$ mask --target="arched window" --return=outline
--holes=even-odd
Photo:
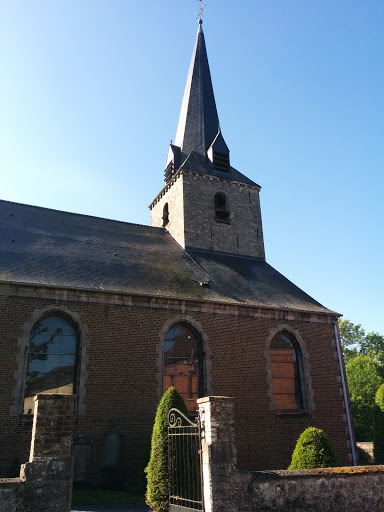
[[[204,395],[205,391],[204,372],[203,364],[204,358],[202,341],[198,333],[186,324],[180,323],[171,327],[166,335],[164,343],[164,392],[171,386],[175,387],[183,397],[189,411],[196,411],[196,400]]]
[[[227,196],[222,192],[218,192],[215,196],[215,220],[219,222],[230,223],[230,214],[229,201]]]
[[[38,393],[53,393],[70,394],[76,392],[77,361],[79,338],[77,330],[68,320],[60,316],[52,315],[40,319],[33,327],[30,333],[24,402],[24,414],[32,414],[34,407],[34,396]]]
[[[168,203],[165,203],[164,207],[163,208],[163,227],[165,227],[169,222],[169,208]]]
[[[303,410],[308,408],[307,401],[307,395],[303,363],[302,355],[300,345],[291,333],[285,331],[275,334],[272,340],[270,349],[270,353],[272,372],[274,398],[275,410]]]

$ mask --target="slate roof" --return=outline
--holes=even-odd
[[[192,151],[179,168],[182,169],[192,171],[219,177],[227,180],[234,181],[242,183],[261,188],[259,185],[231,166],[227,172],[219,171],[215,169],[212,162],[206,157],[201,156],[201,155],[194,151]]]
[[[0,200],[0,281],[74,288],[88,290],[100,290],[174,298],[250,305],[318,312],[330,312],[294,285],[264,261],[250,258],[193,250],[188,255],[164,229],[110,220],[15,203]]]
[[[190,65],[182,103],[176,137],[174,143],[170,145],[174,158],[174,174],[180,169],[186,169],[205,174],[217,176],[231,181],[235,181],[259,187],[257,184],[231,166],[228,172],[222,172],[215,170],[213,165],[207,156],[207,151],[216,140],[216,150],[225,154],[230,153],[222,135],[217,111],[206,48],[204,34],[200,22]]]
[[[318,312],[331,312],[286,278],[264,260],[250,257],[192,249],[188,251],[191,256],[207,273],[211,278],[210,287],[222,296],[238,303],[282,309],[287,309]]]
[[[219,130],[219,120],[215,101],[205,43],[204,34],[200,23],[190,65],[187,81],[182,104],[177,132],[175,140],[175,145],[181,148],[182,153],[187,156],[190,152],[194,150],[204,155],[214,140]]]

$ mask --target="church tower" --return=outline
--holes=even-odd
[[[151,225],[155,227],[164,227],[184,249],[199,249],[221,252],[265,259],[259,193],[261,187],[231,166],[230,159],[230,152],[222,134],[215,101],[201,20],[199,26],[188,75],[175,141],[169,148],[165,172],[165,186],[151,204]]]

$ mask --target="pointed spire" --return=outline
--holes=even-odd
[[[198,31],[190,65],[177,131],[176,138],[174,144],[181,149],[182,155],[187,156],[193,151],[205,156],[217,135],[220,129],[207,55],[204,34],[202,28],[202,21],[200,18]]]

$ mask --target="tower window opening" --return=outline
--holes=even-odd
[[[230,214],[229,201],[227,196],[224,193],[220,192],[215,195],[215,221],[230,224]]]
[[[172,177],[174,173],[174,164],[172,160],[167,166],[164,172],[164,181],[167,183]]]
[[[229,155],[213,151],[213,162],[215,170],[221,171],[224,172],[229,172]]]
[[[163,222],[163,227],[165,227],[169,222],[169,208],[168,203],[165,203],[163,210],[163,218],[162,216]]]

